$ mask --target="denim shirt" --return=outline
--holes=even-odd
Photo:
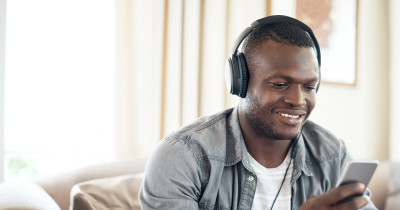
[[[237,109],[231,108],[215,115],[201,118],[191,124],[164,138],[153,152],[146,167],[145,173],[139,194],[139,199],[142,209],[203,209],[234,210],[251,209],[257,185],[257,178],[249,163],[249,159],[239,123]],[[313,195],[322,194],[335,186],[349,156],[343,141],[339,140],[326,130],[312,122],[308,121],[304,124],[302,133],[298,142],[298,150],[293,161],[293,170],[291,182],[292,192],[292,209],[297,209],[308,199]],[[364,209],[376,209],[371,201]],[[365,194],[369,196],[368,189]]]

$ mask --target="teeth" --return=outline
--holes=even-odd
[[[293,118],[298,118],[301,116],[299,115],[292,115],[284,113],[280,113],[279,111],[279,115],[284,116],[282,117]]]

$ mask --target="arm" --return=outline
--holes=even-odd
[[[140,189],[139,198],[142,209],[198,209],[198,201],[201,194],[200,169],[196,158],[190,147],[182,141],[176,139],[168,138],[161,143],[153,153],[146,167],[144,178]]]
[[[310,209],[366,209],[377,209],[369,199],[370,194],[369,190],[361,183],[352,183],[354,184],[349,184],[338,187],[333,188],[326,192],[320,195],[315,195],[310,198],[300,207],[301,210]],[[331,173],[333,180],[338,180],[340,175],[343,173],[344,167],[348,161],[352,159],[347,150],[343,141],[341,141],[340,148],[340,153],[339,172],[337,175],[333,175],[333,173]],[[364,196],[360,196],[354,197],[350,199],[346,199],[349,196],[357,194],[362,194],[360,193],[364,192]],[[347,200],[343,201],[345,199]]]

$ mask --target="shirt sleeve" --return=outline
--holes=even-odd
[[[144,177],[139,194],[139,200],[143,210],[152,209],[185,209],[189,210],[194,209],[199,209],[198,205],[198,201],[200,197],[201,187],[200,175],[201,171],[196,158],[190,146],[183,141],[176,139],[165,139],[162,142],[152,154],[147,164]]]

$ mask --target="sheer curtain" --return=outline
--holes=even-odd
[[[396,0],[390,0],[389,3],[389,14],[390,44],[390,91],[390,109],[390,159],[400,161],[400,153],[397,151],[400,147],[400,139],[398,133],[399,128],[400,130],[400,113],[399,109],[400,105],[400,92],[399,94],[400,86],[399,82],[400,80],[400,63],[399,59],[400,53],[400,43],[399,39],[400,35],[400,26],[398,22],[400,16],[398,12],[400,8],[400,2]]]
[[[237,98],[227,94],[224,81],[224,65],[234,39],[250,22],[266,15],[267,0],[253,0],[250,5],[247,1],[233,0],[223,0],[219,1],[207,0],[153,0],[149,1],[133,0],[117,1],[117,122],[117,153],[120,157],[148,155],[161,138],[173,131],[201,116],[215,113],[236,104]]]
[[[6,1],[4,0],[0,0],[0,182],[4,180],[4,172],[3,174],[4,166],[4,113],[4,105],[3,101],[4,97],[4,71],[5,65],[4,67],[5,53],[5,21],[6,13],[5,15]]]

